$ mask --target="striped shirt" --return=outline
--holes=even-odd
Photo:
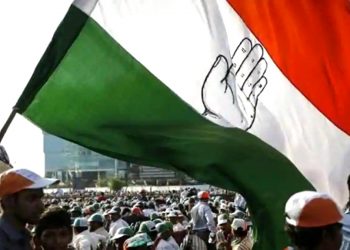
[[[207,250],[207,247],[205,242],[195,234],[187,234],[184,239],[180,246],[180,249],[183,250]]]
[[[237,239],[232,242],[232,250],[251,250],[253,247],[253,243],[249,236],[247,236],[242,239]]]
[[[341,246],[340,250],[350,250],[350,213],[348,213],[344,215],[343,222],[343,226],[342,230],[343,234],[342,246]]]

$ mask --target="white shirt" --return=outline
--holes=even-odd
[[[157,212],[153,209],[145,209],[141,212],[143,212],[144,216],[149,217],[150,217],[151,214],[155,212]]]
[[[168,240],[161,239],[158,244],[156,248],[156,250],[179,250],[179,246],[175,240],[171,235],[168,239]]]
[[[109,231],[109,235],[112,237],[116,234],[117,230],[122,227],[126,227],[130,225],[129,224],[121,218],[120,218],[116,221],[111,223]]]
[[[94,231],[94,233],[95,233],[103,236],[107,238],[106,239],[109,237],[109,233],[106,231],[104,227],[101,227]]]
[[[182,225],[182,224],[178,222],[177,224],[173,225],[173,231],[176,232],[183,231],[187,229]]]
[[[72,243],[73,247],[77,250],[96,250],[98,246],[99,242],[99,241],[106,242],[106,238],[105,237],[92,232],[90,232],[87,230],[86,230],[74,236]]]
[[[216,232],[216,226],[214,221],[213,214],[209,206],[206,202],[200,202],[194,206],[191,211],[191,215],[192,219],[191,221],[193,225],[193,230],[203,230],[207,229],[211,232]]]

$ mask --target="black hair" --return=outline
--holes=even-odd
[[[234,235],[242,238],[246,237],[248,233],[248,230],[242,230],[244,229],[240,227],[236,230],[234,230]]]
[[[71,220],[70,216],[68,212],[62,208],[58,207],[51,207],[43,213],[35,229],[35,236],[40,237],[43,232],[47,229],[62,228],[66,228],[71,229]]]
[[[124,207],[121,212],[122,217],[123,216],[128,213],[131,213],[131,209],[127,207]]]
[[[341,226],[341,224],[337,223],[329,225],[320,227],[309,228],[301,227],[297,227],[287,224],[285,226],[285,230],[287,233],[292,242],[292,244],[300,248],[311,249],[313,249],[321,244],[322,240],[323,239],[325,234],[327,234],[331,236],[329,237],[334,237],[336,233],[340,230]]]

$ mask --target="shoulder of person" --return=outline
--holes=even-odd
[[[0,248],[1,250],[10,249],[9,247],[11,244],[10,240],[7,234],[7,233],[0,229]]]

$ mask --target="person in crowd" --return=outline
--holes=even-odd
[[[217,250],[230,250],[232,249],[231,244],[233,237],[231,226],[229,222],[229,219],[227,214],[220,214],[218,218],[218,230],[216,234],[216,246]]]
[[[73,249],[70,244],[72,240],[73,235],[70,216],[67,211],[59,207],[51,207],[42,214],[37,225],[36,226],[34,232],[34,242],[37,250],[69,250]]]
[[[343,217],[341,212],[334,201],[329,195],[313,191],[302,191],[291,196],[288,200],[285,206],[285,216],[286,222],[285,229],[293,245],[290,249],[301,250],[337,250],[341,248],[342,238],[341,230],[342,226],[341,221]]]
[[[150,221],[145,221],[141,223],[137,233],[144,233],[148,234],[148,235],[151,239],[153,242],[156,239],[157,235],[156,225],[153,221],[149,220]]]
[[[133,236],[134,235],[134,231],[129,227],[122,227],[118,229],[115,235],[111,238],[111,241],[112,247],[108,249],[110,250],[123,250],[123,246],[126,240]]]
[[[219,214],[224,214],[229,215],[228,211],[228,207],[227,204],[223,203],[221,203],[220,206],[219,210]]]
[[[350,250],[350,198],[345,208],[345,211],[342,223],[343,224],[342,231],[343,236],[342,245],[340,250]],[[348,190],[349,196],[350,197],[350,176],[349,174],[347,181]]]
[[[174,226],[178,224],[178,213],[175,211],[170,211],[167,216],[166,216],[169,221],[170,221],[173,226],[174,224]]]
[[[0,218],[0,249],[23,250],[31,249],[31,235],[26,228],[26,224],[38,224],[41,215],[44,211],[44,206],[42,199],[44,195],[43,190],[44,187],[57,183],[58,179],[53,179],[43,178],[31,171],[26,169],[10,169],[0,174],[0,202],[3,213]]]
[[[89,228],[90,232],[94,232],[95,233],[103,236],[107,239],[109,237],[109,233],[105,230],[104,225],[104,219],[103,215],[99,213],[94,213],[96,214],[91,215],[88,220],[89,224]]]
[[[188,216],[187,212],[183,203],[179,203],[179,204],[178,206],[181,213],[184,217],[184,220],[188,221],[189,220],[189,216]]]
[[[98,196],[97,195],[96,200],[99,202],[104,201],[108,198],[105,197],[105,193],[104,192],[100,192]]]
[[[147,202],[148,201],[147,194],[146,190],[142,189],[140,192],[139,196],[138,197],[139,200],[145,202]]]
[[[130,215],[131,215],[131,209],[128,207],[123,207],[121,210],[121,214],[122,218],[124,218]]]
[[[213,244],[209,244],[209,237],[213,238],[216,234],[216,227],[213,216],[212,212],[208,204],[209,198],[210,198],[209,194],[210,193],[206,191],[202,191],[198,193],[198,195],[199,203],[192,208],[191,213],[191,218],[192,218],[191,222],[193,225],[193,232],[203,240],[207,244],[208,250],[215,249],[215,245]]]
[[[159,234],[158,238],[156,241],[154,245],[154,249],[157,250],[178,250],[179,248],[179,246],[175,240],[172,235],[172,229],[173,225],[171,223],[167,222],[164,222],[157,224],[156,229],[157,227],[157,231]]]
[[[247,209],[247,203],[245,199],[241,194],[237,193],[235,195],[234,203],[233,201],[235,208],[235,210],[239,210],[245,212]]]
[[[86,218],[76,218],[73,224],[73,229],[74,235],[72,243],[73,247],[77,250],[103,250],[105,247],[106,238],[104,236],[96,234],[92,232],[89,232],[88,227],[88,222]]]
[[[123,217],[124,220],[130,225],[135,224],[135,223],[149,220],[149,218],[145,217],[142,213],[141,209],[138,207],[132,207],[131,212],[132,213],[128,216]]]
[[[83,214],[82,211],[81,207],[77,206],[75,206],[69,210],[71,218],[72,223],[74,222],[75,218],[78,218],[82,217]]]
[[[156,212],[155,206],[154,202],[150,201],[149,200],[146,204],[145,208],[142,211],[143,215],[146,217],[150,217],[151,214],[155,212]]]
[[[179,210],[171,210],[173,211],[169,211],[168,215],[166,217],[169,221],[170,225],[172,225],[172,231],[173,229],[172,236],[178,244],[179,245],[180,245],[186,235],[186,229],[184,225],[180,222],[183,218],[182,216],[183,216]]]
[[[182,242],[180,245],[180,249],[183,250],[195,250],[199,249],[203,250],[207,250],[207,244],[199,237],[195,234],[193,233],[191,224],[190,223],[187,227],[187,233]]]
[[[244,219],[236,218],[233,221],[231,226],[234,239],[232,242],[231,247],[232,245],[232,250],[249,250],[253,248],[253,242],[249,234],[249,230],[247,222]]]
[[[120,208],[115,206],[111,210],[110,209],[108,213],[110,216],[111,223],[109,229],[109,234],[110,236],[114,236],[118,229],[122,227],[126,227],[130,225],[125,221],[125,220],[121,218],[121,210]]]

